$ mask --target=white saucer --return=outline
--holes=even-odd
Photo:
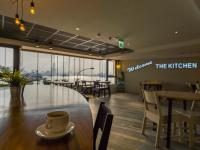
[[[72,131],[73,131],[74,127],[75,129],[75,124],[71,122],[69,122],[68,126],[67,126],[65,131],[60,133],[47,133],[45,129],[45,124],[40,125],[35,131],[36,135],[38,135],[40,137],[47,139],[57,139],[62,137],[66,135]]]

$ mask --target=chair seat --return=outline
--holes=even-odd
[[[168,108],[164,106],[162,106],[161,109],[161,111],[163,123],[166,123],[167,122],[168,114]],[[154,111],[150,110],[152,111],[147,111],[147,115],[152,118],[156,123],[159,118],[157,110],[155,109]],[[173,110],[172,113],[172,120],[175,121],[181,120],[183,118],[181,114],[176,112],[176,111]]]
[[[176,114],[177,113],[181,115],[187,119],[199,119],[199,123],[200,121],[200,111],[196,111],[184,110],[176,110]]]

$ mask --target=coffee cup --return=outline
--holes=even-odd
[[[47,118],[45,124],[45,128],[48,134],[49,133],[56,133],[63,132],[65,131],[67,126],[69,122],[69,114],[67,112],[63,111],[53,111],[55,112],[51,112],[47,114]]]

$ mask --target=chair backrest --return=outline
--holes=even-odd
[[[159,116],[160,114],[161,116],[161,112],[160,103],[156,94],[156,92],[143,90],[144,99],[145,107],[146,111],[150,111],[157,112]]]
[[[191,111],[195,111],[195,109],[199,108],[199,104],[198,106],[199,102],[200,101],[192,101],[191,108],[190,107]],[[195,93],[198,94],[200,94],[200,91],[199,82],[198,85],[196,83],[196,89]]]
[[[94,127],[93,132],[93,150],[96,150],[96,141],[99,129],[101,129],[102,133],[102,134],[98,148],[98,150],[106,150],[107,148],[107,146],[109,139],[110,132],[112,124],[113,116],[113,114],[112,114],[110,109],[107,107],[106,107],[104,102],[101,102],[98,112]]]

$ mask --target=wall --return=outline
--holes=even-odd
[[[139,60],[125,60],[121,62],[122,64],[122,69],[125,73],[125,90],[126,92],[135,93],[139,93],[139,82],[149,80],[158,80],[163,82],[164,83],[163,88],[167,90],[187,90],[186,82],[187,83],[188,82],[200,80],[200,58],[194,57],[196,58],[187,58],[159,59]],[[156,68],[155,64],[168,63],[178,63],[181,62],[197,62],[198,66],[197,69],[156,69]],[[128,72],[127,69],[129,67],[144,63],[152,60],[153,64],[140,69],[133,72]]]

